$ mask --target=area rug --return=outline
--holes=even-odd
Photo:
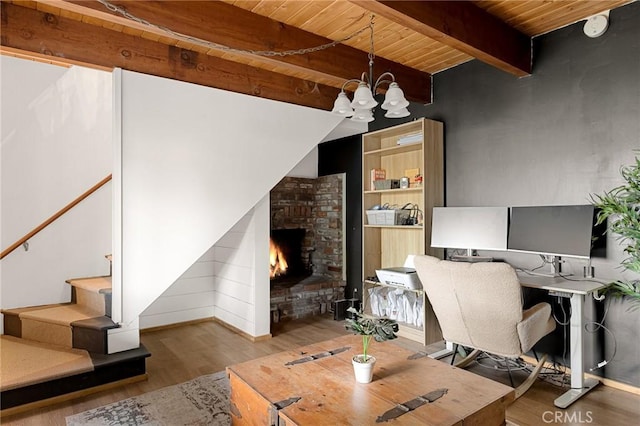
[[[226,426],[231,424],[229,413],[229,400],[230,388],[227,374],[224,371],[203,376],[178,385],[171,386],[67,417],[65,422],[69,426],[84,426],[91,425],[95,426],[146,425],[169,425],[173,426],[188,425]]]

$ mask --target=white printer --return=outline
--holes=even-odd
[[[413,264],[413,255],[409,255],[403,267],[384,268],[382,269],[376,270],[376,274],[381,283],[408,289],[415,290],[422,289],[422,284],[419,279]]]

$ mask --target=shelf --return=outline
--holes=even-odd
[[[423,332],[424,328],[425,327],[419,327],[415,326],[415,325],[400,321],[397,321],[397,322],[401,328],[407,328],[415,332]],[[401,331],[400,334],[402,333]]]
[[[419,192],[424,188],[420,187],[415,187],[411,188],[398,188],[394,189],[374,190],[364,191],[365,194],[375,194],[402,193],[415,192]]]
[[[404,153],[406,152],[419,151],[422,149],[422,142],[417,142],[415,143],[407,144],[384,148],[368,151],[364,151],[363,155],[367,156],[368,155],[390,155]]]
[[[425,291],[422,289],[409,289],[409,288],[392,285],[386,284],[378,281],[366,280],[363,282],[366,284],[379,286],[396,289],[399,289],[416,293],[421,294]]]
[[[366,228],[378,228],[397,229],[407,229],[420,230],[424,229],[424,225],[369,225],[367,224],[363,226]]]
[[[370,225],[367,219],[371,216],[365,209],[363,213],[362,242],[362,264],[364,277],[375,278],[375,270],[385,266],[389,267],[403,265],[410,254],[440,254],[429,247],[432,207],[444,205],[444,149],[443,140],[444,128],[443,123],[423,118],[418,120],[364,134],[362,138],[362,206],[388,205],[393,206],[418,205],[424,218],[420,225],[382,225],[401,221],[396,219],[380,220],[374,216]],[[410,289],[400,285],[391,285],[368,280],[363,282],[363,306],[367,305],[367,290],[378,289],[381,293],[404,292],[404,297],[423,299],[422,310],[423,326],[419,328],[401,321],[398,335],[426,345],[442,340],[442,336],[437,320],[423,289]],[[388,189],[375,189],[371,182],[371,169],[383,169],[387,178],[407,175],[407,170],[416,168],[423,177],[423,184],[419,187]],[[418,141],[399,145],[398,140],[409,141],[405,137],[419,134]]]

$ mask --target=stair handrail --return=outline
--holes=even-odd
[[[49,225],[99,189],[112,179],[112,174],[110,174],[104,178],[57,212],[24,236],[0,253],[0,260],[24,244],[30,239]]]

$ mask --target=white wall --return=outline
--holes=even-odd
[[[1,209],[0,238],[2,251],[99,181],[112,172],[112,136],[111,73],[78,67],[67,68],[0,55],[2,112],[1,121]],[[75,277],[108,274],[109,265],[104,256],[111,253],[111,184],[108,184],[29,241],[29,252],[20,247],[1,261],[1,280],[0,305],[6,308],[70,301],[70,287],[63,281]]]
[[[258,205],[245,215],[212,247],[201,257],[173,284],[140,315],[140,329],[215,317],[253,336],[262,336],[270,333],[269,299],[268,256],[267,252],[269,232],[269,198],[265,197]]]
[[[212,318],[214,314],[214,296],[215,276],[214,249],[213,247],[202,256],[173,284],[141,314],[139,324],[141,329],[160,326],[205,318]]]
[[[254,330],[246,332],[254,336],[262,336],[270,333],[269,302],[270,297],[268,271],[264,266],[268,263],[269,208],[260,203],[244,217],[190,268],[141,314],[140,325],[142,329],[188,321],[216,317],[242,330]],[[318,178],[318,148],[314,147],[287,175],[294,177]],[[349,120],[343,120],[323,141],[336,139],[367,131],[366,123],[353,122]],[[209,264],[214,258],[216,252],[220,256],[214,272]],[[225,259],[232,259],[239,256],[244,259],[237,264],[228,263]],[[234,312],[227,308],[235,304],[239,309]],[[212,294],[217,295],[215,303],[210,303]],[[260,262],[256,261],[260,257],[265,259]],[[230,302],[229,306],[219,301]],[[247,262],[256,264],[248,267]],[[252,236],[255,241],[255,246],[251,241]],[[233,253],[236,249],[240,253]],[[346,269],[342,274],[346,276]]]
[[[114,227],[121,222],[121,229],[115,229],[114,252],[122,265],[114,265],[114,317],[128,325],[175,281],[243,216],[261,200],[279,180],[301,160],[321,140],[343,120],[330,113],[150,76],[123,71],[121,75],[120,101],[116,101],[118,135],[122,168],[114,171],[114,195],[122,204],[122,216],[114,220]]]
[[[268,194],[253,210],[239,221],[214,247],[214,254],[216,274],[215,289],[215,316],[225,322],[253,336],[261,336],[270,334],[270,293],[268,270],[269,206]]]
[[[317,145],[287,174],[287,176],[303,178],[318,178],[318,150]]]

